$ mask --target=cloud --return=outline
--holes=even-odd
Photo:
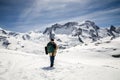
[[[62,24],[67,22],[70,21],[76,21],[79,22],[77,21],[81,22],[86,20],[90,20],[94,21],[100,25],[101,23],[106,25],[109,24],[114,24],[116,20],[116,24],[117,22],[120,18],[119,14],[120,12],[120,8],[114,8],[116,9],[108,10],[103,10],[94,12],[79,16],[70,18],[67,19],[59,22],[55,22],[51,24],[59,23]],[[118,13],[118,15],[115,14]]]
[[[120,15],[120,8],[114,8],[116,9],[108,10],[104,10],[98,11],[88,14],[81,16],[80,16],[76,18],[69,19],[70,22],[71,20],[74,21],[80,21],[87,20],[91,20],[95,21],[98,25],[102,26],[106,27],[104,26],[109,26],[111,24],[118,25],[114,23],[118,23],[118,22],[120,18],[119,13]],[[117,13],[117,14],[116,15],[116,13]],[[120,24],[120,23],[119,22],[119,24]]]
[[[50,24],[58,22],[60,23],[70,21],[77,21],[75,20],[81,21],[89,19],[95,21],[99,24],[101,24],[103,21],[105,24],[105,20],[109,22],[110,22],[114,21],[109,19],[113,19],[118,19],[118,15],[115,15],[119,13],[120,13],[120,9],[117,7],[115,7],[115,4],[119,1],[117,0],[108,0],[110,1],[103,0],[99,1],[93,0],[36,0],[29,2],[32,4],[24,8],[19,16],[18,21],[18,23],[16,23],[19,27],[24,26],[24,27],[27,26],[26,30],[29,29],[33,29],[30,27],[35,26],[37,26],[33,28],[38,28],[47,24],[49,25]],[[114,3],[114,5],[111,5],[111,3]]]
[[[89,3],[87,2],[91,0],[83,0],[85,1],[81,0],[51,0],[53,1],[49,0],[35,0],[31,6],[24,9],[20,16],[20,20],[30,20],[34,19],[38,17],[41,17],[44,13],[47,14],[44,12],[50,12],[51,13],[52,11],[52,14],[49,15],[54,17],[56,15],[60,15],[56,12],[60,12],[63,13],[67,11],[69,8],[70,10],[69,5],[73,5],[77,3],[81,4],[79,5],[83,5],[87,3]]]
[[[20,20],[27,21],[25,22],[32,20],[33,20],[39,17],[40,18],[42,17],[40,16],[45,16],[47,15],[47,17],[52,17],[54,18],[55,17],[63,14],[63,16],[66,12],[68,15],[73,13],[67,13],[71,11],[71,12],[75,10],[73,9],[80,10],[77,12],[81,12],[81,13],[88,10],[95,8],[102,7],[101,5],[103,5],[103,6],[108,4],[109,3],[110,3],[114,0],[106,1],[105,3],[105,0],[98,1],[94,0],[51,0],[53,1],[49,0],[34,0],[33,4],[32,5],[28,7],[23,10],[20,16]],[[46,14],[49,14],[49,16],[48,15]]]

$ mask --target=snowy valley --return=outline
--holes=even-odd
[[[96,25],[94,22],[90,21],[86,21],[81,23],[75,22],[70,22],[63,24],[55,24],[50,27],[46,28],[44,32],[38,31],[32,31],[24,33],[15,32],[6,30],[0,28],[0,80],[120,80],[120,75],[119,77],[120,71],[120,27],[116,27],[112,26],[107,28],[102,28]],[[49,68],[49,56],[45,54],[44,48],[49,41],[49,37],[54,34],[55,41],[58,45],[59,48],[57,54],[55,61],[55,67],[53,68]]]

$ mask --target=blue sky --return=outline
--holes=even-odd
[[[80,22],[85,20],[89,20],[93,21],[99,26],[103,27],[107,27],[111,25],[120,26],[120,0],[0,0],[0,27],[2,27],[2,28],[14,31],[24,32],[37,29],[44,30],[45,27],[49,27],[51,25],[55,23],[64,23],[70,21],[76,21]]]

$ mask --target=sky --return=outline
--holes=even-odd
[[[75,21],[79,22],[83,21],[88,20],[95,22],[96,24],[97,25],[101,27],[109,27],[110,25],[119,26],[120,26],[120,0],[0,0],[0,26],[1,28],[13,31],[21,32],[25,32],[33,30],[39,30],[43,31],[46,27],[50,27],[52,25],[56,23],[65,23],[69,21]]]

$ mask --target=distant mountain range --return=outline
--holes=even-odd
[[[94,41],[96,41],[101,38],[108,37],[106,36],[111,36],[111,39],[118,37],[120,33],[120,27],[114,27],[112,24],[110,27],[106,28],[102,28],[96,25],[94,22],[88,20],[80,24],[77,22],[69,22],[62,25],[60,24],[55,24],[50,27],[46,28],[46,30],[42,33],[45,34],[63,34],[77,36],[80,38],[78,39],[85,38],[83,39],[87,38],[90,38]]]
[[[26,40],[33,41],[31,42],[36,42],[45,41],[46,38],[51,37],[56,38],[57,41],[61,43],[62,43],[63,40],[64,42],[64,46],[69,44],[69,40],[68,42],[64,41],[64,38],[65,37],[55,37],[58,35],[64,35],[68,36],[75,37],[75,39],[76,40],[73,40],[74,38],[69,38],[71,39],[70,44],[74,44],[74,41],[80,41],[78,42],[82,43],[86,43],[86,39],[88,39],[92,41],[93,42],[100,40],[106,37],[110,37],[111,40],[115,38],[120,36],[120,27],[116,27],[112,25],[109,27],[105,28],[97,26],[94,22],[88,20],[81,23],[75,22],[68,22],[64,24],[57,24],[57,23],[55,24],[50,27],[46,28],[44,32],[43,33],[40,31],[34,31],[23,33],[16,32],[4,30],[5,29],[0,28],[0,43],[1,45],[6,47],[11,44],[14,43],[15,43],[15,45],[21,45],[22,43],[20,44],[20,42],[24,42]],[[24,44],[22,47],[25,46]],[[15,40],[15,42],[12,41]],[[78,44],[77,42],[76,44]],[[77,37],[77,40],[76,39]]]

